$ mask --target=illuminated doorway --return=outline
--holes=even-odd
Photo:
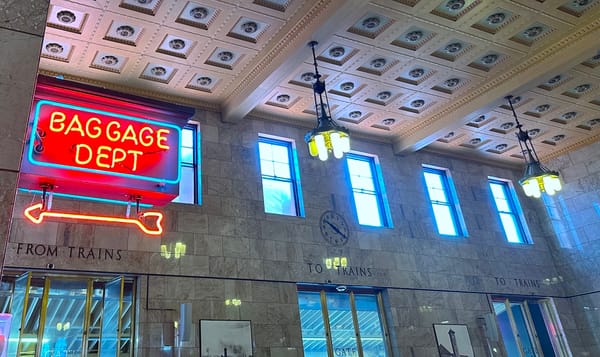
[[[302,337],[305,357],[384,357],[391,356],[386,325],[382,310],[381,293],[368,291],[344,292],[318,290],[314,291],[298,291],[298,300],[302,331]]]
[[[512,298],[493,298],[493,305],[502,339],[506,352],[506,357],[572,357],[554,306],[551,299]]]
[[[113,357],[129,357],[133,356],[132,347],[134,312],[134,281],[120,277],[108,279],[85,277],[53,276],[35,276],[29,272],[15,278],[5,278],[0,295],[1,312],[10,312],[13,316],[8,343],[8,357],[38,356],[43,357],[63,357],[86,356]]]

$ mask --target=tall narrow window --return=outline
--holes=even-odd
[[[381,297],[379,293],[365,292],[357,292],[343,293],[322,290],[320,291],[298,291],[298,297],[304,352],[304,356],[349,356],[382,357],[389,356],[389,342],[386,337],[386,326],[381,307]]]
[[[507,240],[512,243],[531,243],[526,228],[523,224],[523,217],[519,205],[512,187],[508,181],[497,179],[489,178],[489,184],[498,214]]]
[[[371,155],[352,153],[348,153],[346,159],[349,179],[353,195],[354,205],[357,215],[359,224],[364,225],[378,227],[392,227],[391,218],[387,204],[387,200],[382,177],[376,157]]]
[[[303,216],[303,212],[297,163],[294,142],[268,136],[262,135],[259,138],[259,148],[260,164],[265,212],[270,213],[294,216]]]
[[[466,229],[451,178],[447,169],[433,167],[423,165],[423,171],[424,177],[428,195],[433,212],[434,219],[437,227],[438,233],[442,235],[455,236],[467,236]]]
[[[182,129],[181,148],[181,179],[179,185],[179,195],[173,202],[194,204],[195,203],[200,204],[200,199],[199,188],[200,184],[199,175],[199,159],[198,126],[194,124],[190,124]]]

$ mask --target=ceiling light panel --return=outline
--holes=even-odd
[[[136,46],[139,45],[139,41],[144,30],[143,27],[131,21],[121,20],[115,20],[111,22],[109,27],[106,31],[103,39],[132,46]]]
[[[86,12],[64,7],[52,5],[49,12],[47,22],[47,26],[70,32],[81,34],[85,25],[88,15]]]
[[[73,48],[69,40],[49,37],[45,37],[42,46],[41,56],[44,58],[65,62],[69,62]]]

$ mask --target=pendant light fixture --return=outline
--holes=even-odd
[[[522,129],[522,124],[519,122],[513,106],[512,97],[510,95],[506,97],[514,117],[518,131],[516,134],[518,139],[522,154],[526,162],[525,172],[523,178],[519,180],[519,184],[523,187],[525,194],[530,197],[540,198],[542,192],[546,192],[548,195],[552,195],[561,190],[562,184],[557,171],[552,171],[541,164],[528,132]]]
[[[349,130],[339,125],[332,119],[325,84],[318,71],[315,49],[318,42],[312,41],[307,45],[311,46],[315,70],[313,88],[316,116],[317,114],[317,126],[305,135],[305,140],[308,145],[310,155],[314,157],[318,156],[321,161],[327,161],[330,152],[336,158],[342,158],[344,153],[350,151]]]

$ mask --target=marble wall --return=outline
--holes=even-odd
[[[199,319],[252,319],[256,356],[268,356],[271,349],[279,347],[295,347],[300,351],[302,346],[295,283],[339,284],[382,288],[385,294],[386,310],[395,356],[431,357],[436,349],[432,323],[446,321],[468,325],[476,356],[486,356],[487,350],[478,319],[491,311],[489,299],[492,295],[516,294],[563,297],[563,284],[552,284],[552,278],[561,275],[555,266],[551,241],[553,237],[542,204],[518,194],[534,245],[510,245],[503,236],[487,184],[487,176],[516,180],[521,172],[517,170],[425,152],[394,155],[390,145],[357,139],[352,142],[355,150],[378,155],[387,192],[393,228],[372,228],[358,226],[352,206],[343,161],[322,162],[309,157],[303,143],[304,130],[279,123],[252,119],[234,125],[222,123],[217,113],[198,110],[195,120],[200,121],[202,160],[202,206],[171,204],[165,207],[166,233],[160,238],[148,237],[129,227],[48,221],[41,225],[33,225],[22,218],[23,208],[39,198],[22,192],[17,196],[6,266],[11,270],[45,269],[50,262],[56,271],[103,272],[139,276],[138,325],[138,351],[144,356],[162,356],[171,353],[160,349],[163,326],[177,319],[179,304],[191,301],[195,331],[192,340],[183,347],[182,356],[197,356],[199,345],[197,329]],[[259,133],[291,138],[297,143],[306,217],[290,217],[264,213],[257,144]],[[436,233],[422,180],[422,164],[437,165],[451,170],[469,234],[466,238],[443,238]],[[342,247],[330,246],[321,236],[318,221],[323,212],[332,208],[332,200],[351,227],[351,239]],[[126,208],[97,203],[54,199],[53,209],[123,215]],[[159,245],[182,241],[187,245],[187,254],[178,260],[161,258]],[[325,269],[324,258],[345,255],[352,270]],[[570,305],[557,298],[559,312],[571,318]],[[567,333],[578,340],[579,326],[566,325]],[[238,307],[225,306],[226,298],[239,298],[243,303]]]
[[[20,160],[25,133],[38,65],[47,10],[49,4],[49,0],[7,0],[0,2],[0,72],[0,128],[0,177],[0,236],[0,253],[4,258],[4,249],[10,229],[12,210],[16,192],[16,185],[20,164]]]
[[[559,273],[558,282],[564,286],[566,295],[572,304],[573,317],[572,326],[579,331],[580,355],[596,355],[600,349],[600,282],[598,278],[600,274],[600,223],[600,143],[595,143],[552,161],[547,166],[559,170],[565,187],[559,194],[545,200],[551,223],[557,233],[557,240],[553,247]]]

